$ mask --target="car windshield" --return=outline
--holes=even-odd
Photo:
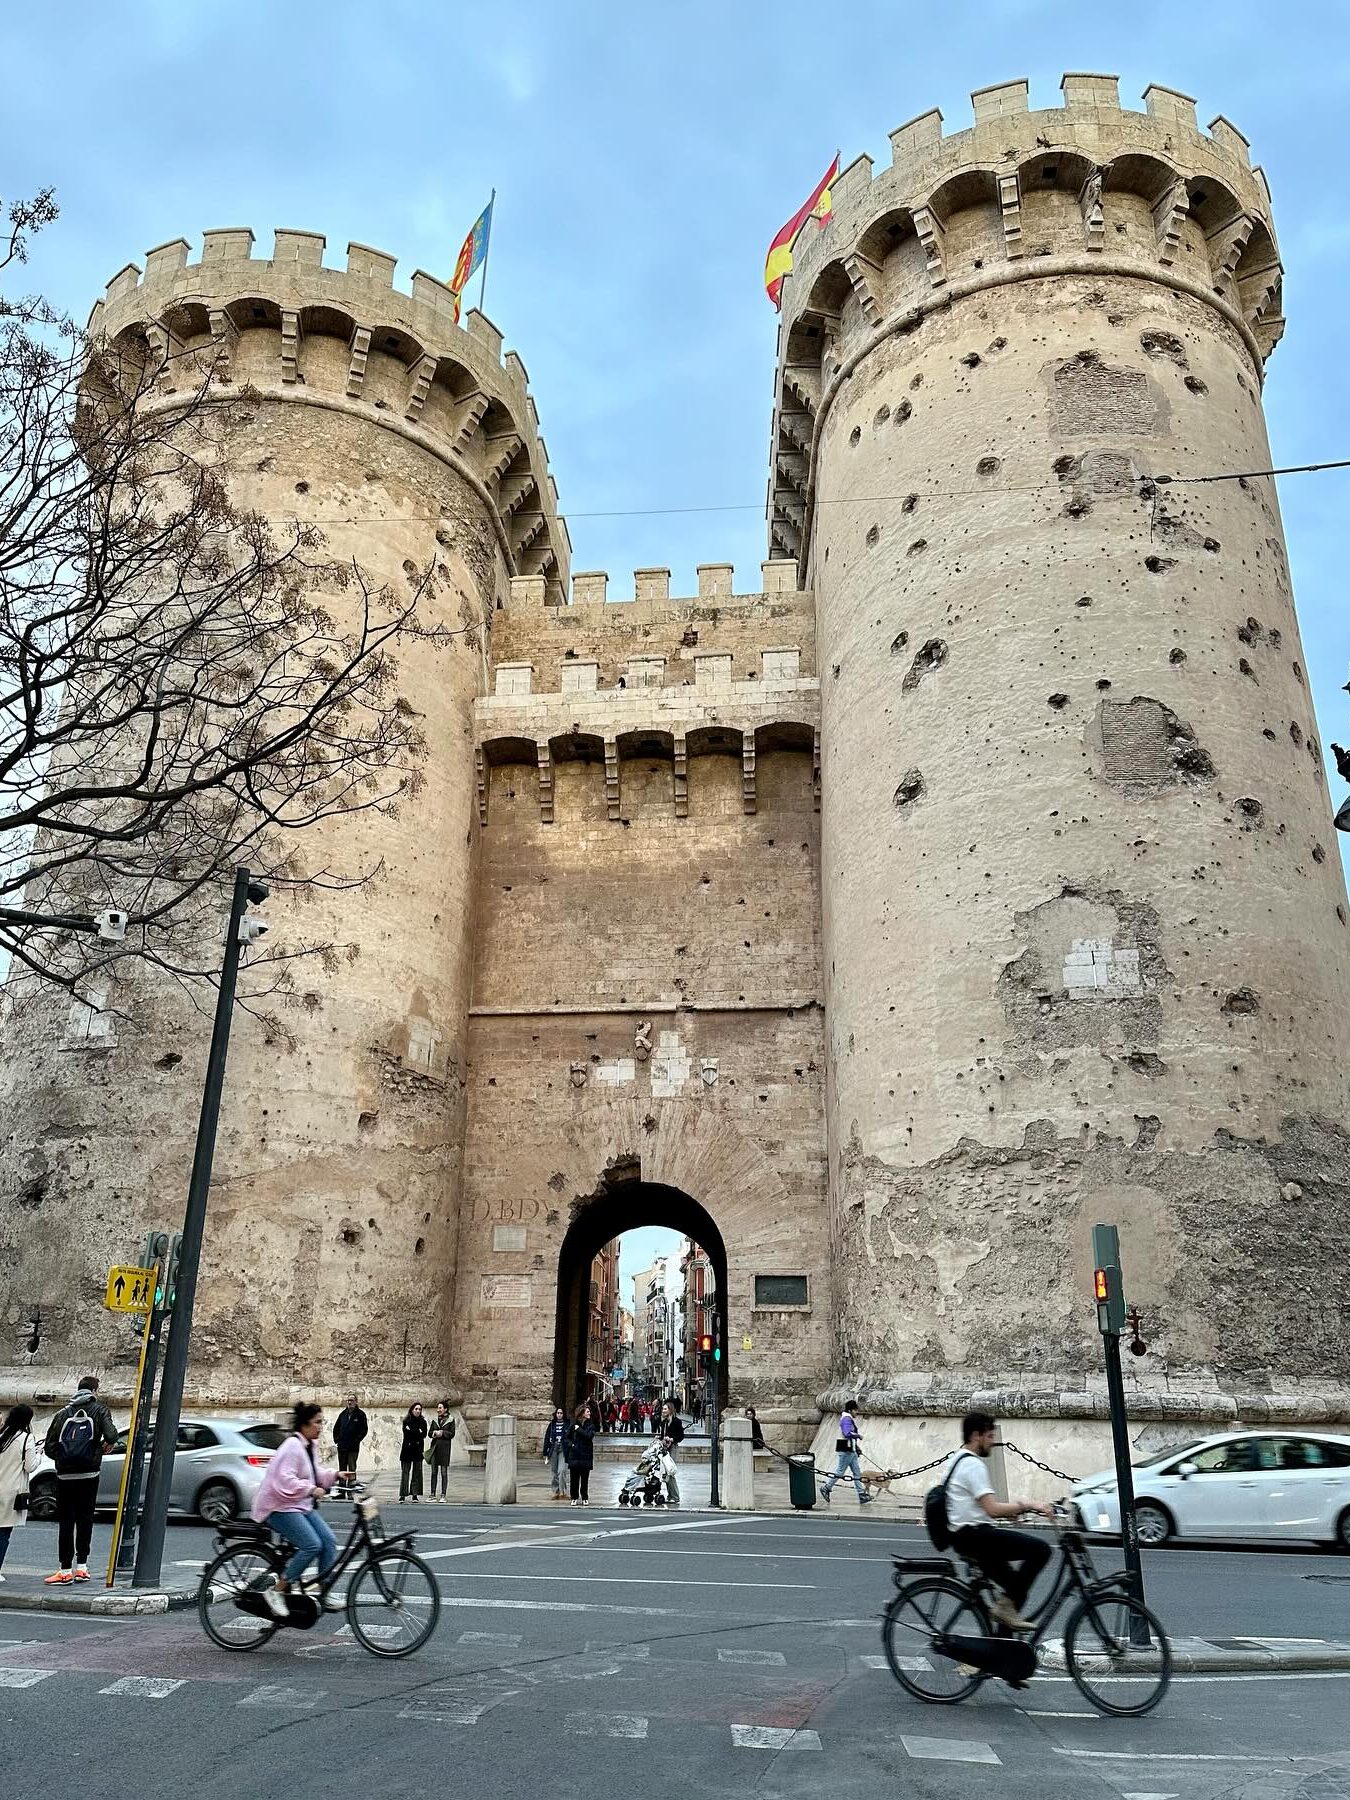
[[[1180,1444],[1172,1445],[1149,1456],[1136,1459],[1133,1466],[1137,1468],[1149,1468],[1175,1457],[1179,1457],[1196,1448],[1206,1440],[1190,1440]]]
[[[265,1423],[241,1429],[240,1435],[249,1442],[261,1448],[276,1451],[284,1443],[286,1434],[282,1428],[275,1424]]]

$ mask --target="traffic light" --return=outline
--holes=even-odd
[[[156,1308],[166,1311],[172,1311],[175,1302],[182,1238],[180,1233],[174,1233],[168,1242],[166,1264],[156,1294]]]
[[[698,1344],[698,1354],[700,1367],[707,1368],[714,1355],[714,1341],[712,1335],[707,1333],[699,1335]]]
[[[1093,1295],[1097,1310],[1099,1331],[1104,1335],[1119,1335],[1127,1319],[1120,1260],[1118,1232],[1115,1227],[1099,1225],[1093,1227],[1093,1250],[1094,1256]]]

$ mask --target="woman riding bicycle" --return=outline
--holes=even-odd
[[[338,1550],[333,1533],[314,1505],[327,1495],[337,1481],[349,1478],[317,1463],[314,1447],[324,1424],[322,1408],[316,1403],[298,1402],[293,1409],[293,1433],[270,1460],[251,1509],[254,1520],[265,1525],[296,1549],[279,1578],[261,1595],[272,1613],[281,1619],[288,1616],[288,1597],[293,1583],[299,1583],[309,1563],[318,1557],[320,1582],[337,1560]],[[341,1611],[343,1603],[330,1594],[322,1600],[324,1611]]]

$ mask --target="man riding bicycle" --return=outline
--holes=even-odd
[[[1034,1627],[1020,1614],[1037,1576],[1051,1558],[1051,1545],[1027,1533],[996,1527],[993,1522],[1035,1513],[1053,1519],[1055,1510],[1048,1504],[1025,1500],[998,1501],[985,1465],[995,1443],[997,1423],[989,1413],[972,1409],[962,1420],[963,1448],[952,1455],[943,1482],[951,1545],[963,1556],[980,1567],[1002,1590],[990,1609],[994,1617],[1013,1631],[1027,1631]]]

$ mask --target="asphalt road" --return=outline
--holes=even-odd
[[[393,1664],[367,1657],[335,1617],[306,1634],[282,1632],[257,1652],[231,1656],[208,1643],[191,1612],[125,1622],[0,1612],[0,1770],[23,1772],[57,1799],[238,1800],[312,1794],[422,1796],[451,1788],[504,1800],[555,1792],[622,1800],[647,1794],[829,1796],[1025,1794],[1043,1800],[1176,1796],[1182,1800],[1350,1800],[1350,1675],[1178,1678],[1159,1712],[1135,1723],[1095,1716],[1066,1678],[1042,1674],[1021,1694],[992,1683],[960,1708],[926,1708],[901,1692],[880,1660],[878,1616],[887,1592],[891,1546],[918,1547],[918,1534],[847,1512],[798,1517],[386,1507],[389,1527],[412,1523],[441,1583],[443,1610],[437,1635],[418,1657]],[[1350,1580],[1348,1560],[1324,1555],[1180,1552],[1149,1555],[1150,1601],[1176,1635],[1350,1636]],[[168,1535],[172,1562],[200,1566],[210,1534],[178,1525]]]

